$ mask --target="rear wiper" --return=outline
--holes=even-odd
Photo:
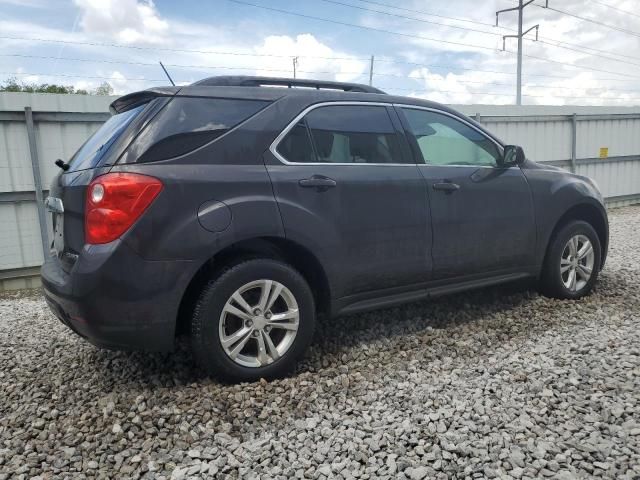
[[[63,170],[63,171],[67,171],[70,167],[70,165],[62,160],[63,159],[58,159],[53,163],[56,163],[54,164]]]

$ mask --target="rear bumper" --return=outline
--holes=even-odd
[[[48,258],[42,268],[41,274],[46,300],[53,313],[66,325],[75,332],[97,346],[113,349],[157,351],[167,351],[173,348],[177,314],[182,295],[191,277],[194,262],[184,261],[149,261],[142,258],[121,241],[117,240],[107,245],[85,246],[73,268],[67,274],[56,257]]]

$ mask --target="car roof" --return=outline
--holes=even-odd
[[[286,87],[290,88],[295,87],[306,87],[311,89],[322,90],[327,89],[352,92],[373,93],[386,93],[381,90],[370,85],[356,83],[329,81],[322,80],[255,76],[215,76],[203,79],[192,84],[192,85],[211,86],[232,86],[253,87],[268,86]]]
[[[413,97],[390,95],[379,89],[365,84],[308,79],[299,79],[272,77],[246,76],[213,76],[199,81],[181,88],[177,95],[186,96],[205,96],[237,98],[273,100],[287,96],[312,97],[314,101],[361,101],[408,104],[441,109],[447,109],[445,105]]]
[[[412,97],[390,95],[372,86],[354,83],[318,80],[249,76],[216,76],[207,78],[186,86],[158,87],[126,95],[114,101],[111,106],[114,111],[123,111],[138,103],[146,101],[155,96],[194,96],[264,100],[273,101],[286,96],[309,97],[310,103],[315,103],[323,101],[349,101],[391,103],[407,104],[440,109],[458,113],[441,104],[418,98]]]
[[[184,96],[273,101],[286,97],[296,97],[309,105],[325,102],[372,102],[415,106],[443,111],[472,123],[488,135],[501,143],[498,138],[473,119],[445,105],[425,99],[413,97],[390,95],[374,87],[355,83],[302,79],[248,76],[218,76],[207,78],[186,86],[158,87],[126,95],[111,103],[111,111],[120,112],[153,96]]]

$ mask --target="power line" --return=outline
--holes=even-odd
[[[40,72],[0,72],[0,74],[5,75],[66,77],[71,78],[92,79],[117,80],[143,81],[158,82],[166,82],[166,79],[155,79],[144,77],[118,77],[78,75],[64,74],[55,74]],[[524,84],[524,88],[541,88],[552,89],[575,90],[599,90],[621,92],[627,92],[640,93],[640,90],[634,89],[612,89],[604,87],[573,87],[546,85]],[[469,84],[479,84],[485,86],[514,86],[514,83],[489,82],[456,79],[456,83]],[[363,73],[357,72],[337,72],[297,71],[301,73],[356,74],[364,75]],[[418,78],[404,75],[380,74],[384,76],[390,76],[406,78],[414,80],[422,80]],[[385,89],[414,91],[415,89],[411,88],[381,87]],[[254,67],[227,67],[242,70],[249,70],[254,69]],[[288,70],[279,70],[273,69],[268,71],[281,72],[288,72]],[[225,67],[212,67],[215,68],[227,68]]]
[[[292,58],[292,55],[261,54],[244,52],[230,52],[207,50],[185,49],[179,49],[163,47],[140,46],[119,44],[115,43],[87,42],[53,39],[11,36],[0,36],[0,39],[4,39],[26,41],[33,41],[49,43],[57,43],[77,45],[120,48],[141,50],[164,51],[179,53],[195,53],[217,55],[247,56],[256,57]],[[314,58],[332,60],[369,60],[369,57],[335,57],[309,56],[309,58]],[[297,55],[300,57],[308,57],[304,55]]]
[[[407,88],[387,87],[381,86],[382,89],[393,91],[399,91],[439,93],[463,93],[471,95],[510,96],[513,94],[494,92],[461,91],[433,89],[429,90]],[[89,79],[115,80],[114,77],[78,75],[25,72],[16,73],[14,72],[0,72],[0,75],[37,76]],[[579,96],[551,95],[554,97],[565,99],[586,99],[609,100],[622,100],[633,101],[640,100],[640,98],[616,97],[609,97]],[[142,77],[120,77],[116,80],[142,81],[166,83],[166,79],[153,79]],[[525,85],[525,87],[554,88],[572,88],[570,87],[559,87],[532,85]],[[522,96],[536,98],[545,98],[550,95],[542,95],[524,94]],[[493,84],[494,85],[511,85],[509,84]],[[488,83],[484,86],[492,85]],[[639,92],[630,90],[630,92]]]
[[[393,63],[439,69],[452,69],[475,72],[499,74],[504,75],[516,75],[516,72],[506,72],[491,70],[486,70],[474,68],[455,66],[447,65],[429,64],[413,62],[384,59],[376,59],[376,63]],[[531,74],[523,73],[523,76],[528,77],[553,78],[562,79],[572,79],[576,77],[572,76],[543,74]],[[633,80],[617,78],[594,78],[594,80],[603,81],[615,81],[628,82]]]
[[[408,20],[429,24],[487,35],[500,37],[504,37],[503,33],[489,32],[482,30],[426,20],[410,16],[397,14],[346,3],[336,0],[317,0],[323,2],[347,7]],[[635,63],[602,54],[609,52],[594,53],[584,50],[585,47],[581,47],[578,45],[568,43],[560,40],[548,39],[552,41],[547,41],[538,38],[539,43],[554,47],[605,59],[621,63],[640,67],[640,63]],[[622,55],[632,59],[640,60],[640,58]],[[578,48],[562,45],[564,44],[577,46]],[[399,7],[394,7],[403,10],[409,10]],[[439,16],[443,18],[453,18],[451,17]],[[587,48],[591,50],[597,51],[599,50]],[[524,37],[522,38],[526,40],[531,40]],[[377,4],[377,2],[366,2]]]
[[[267,56],[277,58],[291,58],[291,55],[261,54],[257,54],[245,52],[225,52],[210,50],[181,49],[162,47],[138,46],[113,43],[87,42],[82,42],[66,40],[35,38],[12,36],[0,36],[0,39],[35,41],[51,43],[71,44],[106,47],[122,48],[142,50],[165,51],[181,53],[197,53],[221,55],[248,56]],[[371,29],[395,35],[411,36],[422,39],[436,42],[445,43],[497,51],[497,49],[458,42],[448,42],[442,40],[389,31],[339,22],[321,18],[271,8],[246,2],[235,2],[246,5],[279,11],[284,13],[350,26]],[[550,38],[547,39],[558,43],[554,44],[541,39],[540,42],[549,45],[612,60],[622,62],[621,60],[565,47],[559,44],[569,45],[597,52],[610,54],[631,59],[639,60],[640,58],[638,57],[596,49],[592,47],[581,46],[564,41]],[[430,13],[398,7],[392,7],[391,5],[367,0],[359,0],[357,1],[386,6],[401,10],[424,14],[457,21],[464,21],[484,25],[491,25],[482,22]],[[296,55],[305,58],[315,58],[331,60],[369,60],[369,57],[329,57]],[[532,57],[537,59],[554,63],[558,63],[576,68],[582,68],[590,70],[619,75],[624,75],[617,72],[611,72],[595,69],[588,67],[581,67],[571,64],[560,62],[555,62],[548,59],[537,57]],[[500,35],[495,33],[471,29],[471,31],[493,35]],[[446,27],[457,28],[464,28],[464,27],[442,24],[438,24]],[[548,9],[575,16],[575,15],[549,7]],[[633,65],[640,66],[640,64],[624,62]],[[376,11],[385,14],[389,14],[388,12],[384,12]],[[364,8],[350,5],[355,8]],[[506,27],[501,27],[506,29],[513,30]],[[418,19],[413,19],[419,21],[425,21]],[[588,21],[593,21],[590,19],[584,19]],[[541,8],[543,6],[535,4]],[[509,50],[508,53],[514,53]]]
[[[523,84],[523,88],[559,89],[564,90],[601,90],[607,92],[640,93],[640,89],[612,89],[605,87],[579,87],[561,86],[549,85],[527,84]],[[465,84],[476,84],[496,86],[502,86],[513,87],[515,83],[486,82],[480,81],[468,81],[455,79],[455,82]],[[383,87],[378,88],[385,89],[397,89],[394,87]],[[420,80],[418,78],[410,77],[416,80]],[[400,90],[404,90],[402,87]],[[409,88],[408,90],[414,90]]]
[[[227,0],[230,2],[243,5],[299,17],[321,21],[334,24],[382,33],[397,35],[405,37],[413,38],[440,43],[492,51],[498,51],[497,48],[479,45],[475,45],[461,42],[450,41],[412,34],[387,30],[369,26],[361,25],[309,15],[282,9],[256,4],[239,0]]]
[[[422,14],[420,15],[431,16],[451,20],[462,22],[464,22],[491,27],[495,27],[495,25],[490,23],[482,22],[464,18],[447,16],[424,11],[420,10],[416,10],[410,9],[404,7],[400,7],[386,3],[379,2],[368,0],[356,0],[364,3],[382,6],[408,12]],[[506,28],[505,26],[500,28]]]
[[[468,27],[464,27],[460,26],[447,24],[408,16],[374,9],[346,3],[336,0],[318,0],[324,2],[339,5],[370,12],[386,15],[409,20],[414,21],[451,28],[484,34],[493,36],[502,37],[502,34],[494,32],[489,32]]]
[[[554,7],[536,4],[532,4],[543,9],[549,10],[568,16],[613,30],[623,33],[638,37],[640,37],[640,32],[636,32],[631,30],[624,29],[620,27],[602,22],[589,18],[585,17],[569,12],[555,8]]]
[[[9,36],[0,36],[0,38],[32,41],[36,41],[110,47],[181,52],[205,53],[210,54],[242,56],[260,57],[291,58],[291,55],[284,55],[262,54],[242,52],[228,52],[208,50],[176,49],[161,47],[146,47],[108,43],[67,41],[54,39],[32,38]],[[340,22],[322,18],[300,14],[283,10],[274,9],[287,14],[306,17],[322,21],[331,22],[353,27],[370,29],[396,35],[406,36],[444,43],[450,43],[477,48],[482,48],[494,51],[498,50],[488,47],[484,47],[456,42],[449,42],[400,32],[396,32]],[[589,70],[634,78],[640,78],[636,76],[588,67],[584,67],[531,55],[524,55],[530,58],[562,65],[569,67]],[[369,57],[328,57],[299,55],[300,57],[342,60],[354,60],[358,59],[369,60]],[[236,3],[273,10],[273,8],[235,0]],[[411,62],[404,62],[379,58],[379,62],[389,62],[401,64],[411,64]],[[484,71],[488,73],[509,74],[511,72],[504,72],[476,69],[465,69],[474,71]],[[200,65],[190,66],[170,65],[179,68],[206,68]],[[425,64],[416,64],[434,68],[448,68],[450,67]],[[572,78],[567,76],[537,75],[543,77]],[[622,79],[598,79],[605,81],[625,81]],[[450,66],[455,69],[464,70],[464,68],[456,66]],[[367,2],[371,4],[380,2]],[[222,67],[208,67],[212,68],[224,68]]]
[[[468,22],[474,24],[495,28],[495,24],[486,23],[464,18],[441,15],[419,10],[414,10],[385,3],[368,0],[356,0],[364,3],[387,7],[398,10],[446,19],[461,22]],[[640,60],[640,57],[632,56],[610,51],[577,44],[561,40],[546,36],[542,37],[538,40],[541,43],[562,48],[561,44],[605,54],[628,58],[634,60]],[[500,28],[511,31],[518,31],[515,29],[504,26],[500,26]],[[406,17],[413,20],[422,21],[422,20],[412,17]],[[590,55],[599,56],[586,51],[580,53],[589,53]],[[605,5],[605,4],[596,0],[591,1]],[[556,44],[548,43],[550,42],[556,42]],[[526,36],[524,40],[529,40]],[[639,17],[640,15],[635,15]]]
[[[626,15],[629,15],[640,18],[640,15],[627,10],[621,9],[612,5],[602,2],[598,0],[589,0],[592,2],[600,5],[620,12]]]
[[[134,62],[123,60],[103,60],[76,58],[32,55],[20,54],[0,54],[0,57],[8,57],[31,58],[52,60],[73,61],[92,63],[103,63],[121,65],[151,66],[157,68],[158,64],[154,62]],[[278,69],[264,68],[257,66],[234,66],[194,65],[186,65],[165,63],[165,66],[174,68],[195,69],[213,69],[236,70],[257,70],[275,72],[290,72],[290,69]],[[318,73],[333,74],[337,73],[352,74],[360,74],[363,72],[348,72],[326,71],[311,71],[297,70],[301,73]],[[292,58],[288,56],[285,58]]]
[[[144,77],[121,77],[113,78],[115,77],[97,76],[78,75],[62,74],[39,73],[25,72],[0,72],[0,75],[17,76],[28,76],[59,77],[63,77],[85,79],[95,79],[112,80],[110,81],[119,80],[140,81],[157,82],[161,82],[166,83],[166,79],[152,79]]]
[[[611,54],[634,60],[640,60],[640,57],[631,56],[592,48],[587,46],[577,46],[580,48],[571,48],[570,46],[575,44],[549,38],[548,40],[540,39],[538,41],[539,43],[572,51],[585,54],[592,56],[622,63],[635,66],[640,66],[640,63],[631,62],[600,54],[601,53]],[[585,50],[592,50],[600,53],[592,53]],[[560,44],[570,45],[568,46],[564,46]],[[550,42],[557,42],[555,44]],[[529,40],[526,37],[525,40]]]
[[[300,13],[282,9],[252,3],[240,0],[227,0],[230,2],[285,14],[345,26],[388,34],[401,36],[411,38],[415,38],[428,41],[485,50],[500,53],[498,49],[491,47],[444,40],[418,35],[388,30],[367,26],[354,24]],[[570,63],[558,61],[526,54],[522,55],[526,57],[578,69],[588,70],[633,78],[640,78],[640,76],[636,76],[622,73],[582,66],[575,65]],[[517,53],[506,49],[505,52],[512,54]]]
[[[398,88],[391,88],[387,90],[409,91],[416,93],[431,93],[435,94],[442,93],[465,94],[476,95],[505,96],[513,96],[509,93],[485,92],[469,92],[463,91],[441,90],[421,90]],[[640,98],[614,97],[604,97],[582,96],[562,96],[563,99],[583,99],[606,100],[640,101]],[[522,94],[526,97],[539,98],[546,98],[550,95],[542,95]],[[386,87],[378,87],[383,89]]]
[[[125,65],[131,65],[157,68],[156,62],[135,62],[124,60],[104,60],[80,58],[37,55],[19,54],[0,54],[0,57],[6,57],[29,58],[45,60],[70,61],[100,64]],[[515,72],[505,72],[494,70],[486,70],[473,68],[469,68],[452,65],[429,64],[386,59],[376,59],[376,62],[402,64],[417,67],[425,67],[429,69],[436,69],[457,70],[504,75],[516,75]],[[166,63],[165,65],[169,67],[181,69],[202,69],[247,70],[257,70],[279,72],[288,72],[291,70],[285,69],[274,69],[262,68],[255,66],[235,66],[202,65],[203,64],[194,65],[174,64]],[[300,73],[350,74],[357,75],[363,75],[367,72],[341,71],[309,71],[299,70]],[[533,74],[525,74],[526,77],[554,78],[567,80],[575,78],[570,76]],[[406,78],[415,78],[410,75],[386,73],[377,73],[376,76]],[[603,81],[630,81],[625,79],[609,78],[594,78],[594,80]],[[512,86],[515,84],[508,84]]]

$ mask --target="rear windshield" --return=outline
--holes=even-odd
[[[114,115],[97,130],[80,148],[75,154],[70,161],[70,167],[68,172],[94,168],[99,164],[100,160],[107,151],[111,145],[139,113],[145,108],[144,104],[125,112]]]

